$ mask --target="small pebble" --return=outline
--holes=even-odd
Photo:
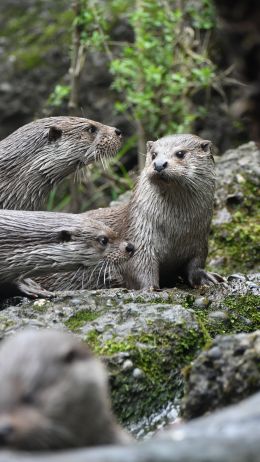
[[[140,369],[138,368],[136,368],[134,369],[132,374],[134,378],[138,379],[144,376],[144,372]]]
[[[215,310],[217,311],[211,311],[213,312],[209,313],[209,318],[212,320],[220,321],[224,321],[228,319],[228,317],[227,313],[224,312],[219,310]]]
[[[215,359],[219,359],[221,356],[221,351],[219,347],[217,346],[214,347],[209,350],[208,349],[207,356],[210,358]]]
[[[125,361],[124,362],[122,366],[123,371],[124,370],[128,370],[133,368],[133,362],[129,359]]]
[[[49,302],[49,300],[43,299],[40,299],[36,300],[33,304],[33,306],[37,306],[41,307],[45,305],[45,304]]]
[[[76,305],[80,305],[81,304],[81,300],[77,298],[72,298],[70,301],[71,304]]]
[[[249,288],[254,289],[252,288],[257,288],[260,286],[258,285],[257,284],[250,281],[246,281],[246,284]]]
[[[237,273],[239,274],[233,274],[229,275],[227,279],[228,279],[228,281],[236,280],[240,280],[240,281],[244,282],[246,281],[246,277],[244,275]]]
[[[209,301],[207,297],[200,297],[196,299],[195,298],[194,305],[196,307],[201,308],[205,308],[209,305]]]

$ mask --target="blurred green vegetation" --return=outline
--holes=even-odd
[[[108,2],[93,0],[79,0],[73,3],[75,14],[72,27],[78,32],[81,50],[87,57],[87,53],[103,52],[107,57],[107,65],[112,76],[112,89],[116,92],[115,111],[125,114],[136,126],[138,156],[144,155],[146,141],[171,133],[180,133],[193,131],[194,121],[199,119],[204,120],[207,116],[207,107],[211,89],[221,89],[221,77],[209,56],[209,46],[211,34],[215,26],[215,15],[211,0],[194,1],[162,0],[138,0],[131,2],[124,0],[112,0]],[[95,167],[91,169],[92,197],[85,199],[81,209],[105,205],[109,199],[117,197],[130,184],[127,172],[122,169],[122,163],[115,169],[116,163],[123,156],[120,152],[108,173],[115,181],[104,184],[104,176],[101,169]],[[64,100],[68,101],[71,86],[63,85],[59,83],[49,97],[48,104],[58,107]],[[129,41],[114,40],[114,28],[121,23],[132,31]],[[54,207],[60,209],[71,204],[68,197],[60,201],[53,192],[49,201],[49,208]],[[124,154],[134,145],[130,142],[123,149]],[[194,101],[195,95],[199,95],[199,103]],[[139,166],[143,165],[142,157]]]
[[[62,48],[65,47],[69,50],[71,36],[70,32],[73,20],[73,12],[70,7],[62,11],[58,2],[48,2],[48,8],[45,0],[36,0],[26,8],[18,2],[10,2],[10,5],[5,6],[4,17],[1,23],[0,37],[11,37],[12,40],[8,42],[7,54],[11,53],[12,59],[15,60],[17,71],[29,71],[36,67],[41,67],[46,57],[46,53],[51,51],[54,43]]]

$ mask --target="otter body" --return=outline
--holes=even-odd
[[[46,450],[109,444],[125,444],[131,439],[117,424],[111,410],[107,381],[107,374],[98,358],[94,357],[86,345],[70,334],[53,330],[26,330],[8,338],[1,343],[0,352],[0,368],[1,372],[0,383],[0,448],[9,447],[14,449],[33,450]]]
[[[109,266],[115,264],[119,265],[133,254],[134,246],[121,240],[116,232],[102,223],[92,219],[86,220],[83,215],[48,212],[38,212],[1,210],[0,215],[0,294],[15,295],[17,287],[18,293],[31,295],[37,291],[33,281],[31,285],[32,293],[28,292],[30,281],[26,281],[28,285],[26,292],[24,278],[48,273],[70,271],[82,269],[82,279],[86,269],[92,270],[96,267],[108,270]]]
[[[0,208],[12,209],[35,210],[41,206],[52,188],[68,175],[85,166],[95,161],[105,159],[116,154],[121,145],[122,137],[120,130],[88,119],[75,117],[51,117],[34,121],[20,128],[0,142]]]
[[[224,280],[217,275],[208,273],[204,270],[208,249],[208,238],[213,209],[215,182],[215,173],[211,142],[188,134],[167,136],[156,141],[146,143],[148,148],[145,167],[141,174],[131,198],[128,204],[110,208],[94,210],[84,214],[86,218],[94,218],[110,226],[135,245],[136,253],[132,260],[124,265],[121,281],[117,281],[114,285],[122,285],[129,288],[140,289],[167,287],[173,287],[177,277],[181,276],[193,287],[209,283],[214,283]],[[69,288],[78,288],[77,282],[72,282],[72,275],[65,275],[65,279]]]

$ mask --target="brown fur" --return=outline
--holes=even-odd
[[[31,285],[32,293],[29,293],[29,287],[25,290],[23,278],[56,272],[64,272],[82,269],[81,279],[82,283],[87,272],[97,269],[107,272],[116,265],[118,267],[133,254],[134,248],[131,244],[121,240],[117,233],[103,224],[92,219],[87,219],[81,214],[68,214],[64,213],[3,210],[0,213],[0,295],[13,295],[21,293],[32,296],[37,294],[36,287]]]
[[[141,174],[131,198],[128,204],[110,208],[94,210],[86,213],[86,218],[93,218],[101,221],[110,226],[135,245],[136,251],[133,259],[125,264],[121,274],[121,280],[112,281],[113,285],[120,285],[136,289],[167,287],[172,287],[176,281],[176,277],[181,276],[193,287],[208,283],[215,283],[223,279],[217,275],[208,273],[204,270],[208,249],[208,238],[213,208],[215,181],[215,174],[211,143],[196,136],[187,134],[167,136],[156,141],[147,143],[148,150],[145,167]],[[63,284],[68,288],[78,288],[77,280],[72,281],[72,275],[64,275]],[[58,288],[58,279],[50,281]],[[177,156],[181,152],[185,153],[183,158]]]
[[[36,210],[43,204],[50,190],[64,178],[70,174],[95,161],[101,160],[103,163],[110,156],[115,155],[121,145],[122,138],[120,130],[88,119],[75,117],[50,117],[32,122],[20,128],[0,142],[0,208],[13,209]]]

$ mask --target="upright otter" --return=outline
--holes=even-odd
[[[95,267],[105,270],[104,279],[109,271],[110,266],[115,265],[119,268],[123,261],[132,256],[134,251],[134,246],[121,240],[117,233],[110,228],[101,223],[91,219],[87,220],[83,215],[48,212],[38,212],[1,210],[0,215],[0,294],[9,295],[21,294],[33,296],[37,296],[37,286],[29,280],[24,281],[24,277],[40,275],[52,272],[62,272],[82,269],[82,280],[84,280],[84,272],[88,269],[92,271]],[[45,294],[38,288],[39,295]]]
[[[204,270],[208,249],[208,238],[213,208],[215,181],[215,173],[211,142],[190,134],[163,137],[155,142],[148,142],[146,163],[130,200],[128,204],[109,208],[94,210],[84,214],[86,218],[93,218],[101,221],[115,230],[134,243],[137,250],[133,259],[124,265],[123,274],[123,280],[117,284],[136,289],[167,287],[172,287],[177,276],[182,276],[193,288],[208,283],[216,283],[223,280],[219,275],[208,273]],[[67,287],[78,288],[77,280],[72,281],[71,275],[64,275],[63,282],[67,280]],[[53,277],[53,282],[57,290],[57,283]],[[52,287],[52,280],[47,287]]]
[[[109,397],[106,372],[98,358],[94,357],[86,345],[70,334],[60,331],[43,329],[38,331],[26,330],[3,341],[0,348],[0,368],[1,372],[0,383],[0,448],[7,447],[26,450],[45,450],[111,444],[125,444],[131,439],[118,425],[112,413]]]
[[[51,117],[34,121],[20,128],[0,142],[0,208],[14,209],[35,210],[41,206],[52,188],[64,178],[78,169],[95,161],[115,155],[121,145],[122,137],[120,130],[88,119],[75,117]]]

